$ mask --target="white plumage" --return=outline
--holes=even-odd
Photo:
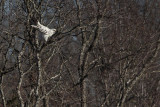
[[[39,23],[41,22],[38,21],[37,25],[30,25],[33,27],[37,29],[44,34],[43,36],[45,40],[46,42],[50,36],[51,37],[54,33],[55,35],[56,29],[50,29],[47,27]]]

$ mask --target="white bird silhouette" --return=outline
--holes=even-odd
[[[55,35],[56,29],[50,29],[47,27],[41,24],[40,23],[38,20],[37,25],[30,25],[33,27],[37,29],[44,34],[43,36],[45,40],[46,42],[50,36],[51,37],[54,33]]]

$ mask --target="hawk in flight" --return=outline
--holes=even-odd
[[[55,35],[56,29],[51,29],[41,24],[40,23],[38,20],[37,25],[31,25],[32,27],[37,29],[41,32],[43,33],[43,36],[45,40],[46,42],[50,36],[51,37],[54,33]]]

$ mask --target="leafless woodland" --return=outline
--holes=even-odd
[[[0,107],[160,107],[160,0],[0,0]],[[35,23],[35,19],[39,21],[50,28],[54,28],[58,30],[46,43],[41,37],[41,33],[30,26]]]

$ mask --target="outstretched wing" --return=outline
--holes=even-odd
[[[38,24],[39,31],[45,34],[48,34],[48,32],[52,31],[47,27],[39,23]]]
[[[33,27],[37,29],[39,28],[35,25],[30,25]]]

